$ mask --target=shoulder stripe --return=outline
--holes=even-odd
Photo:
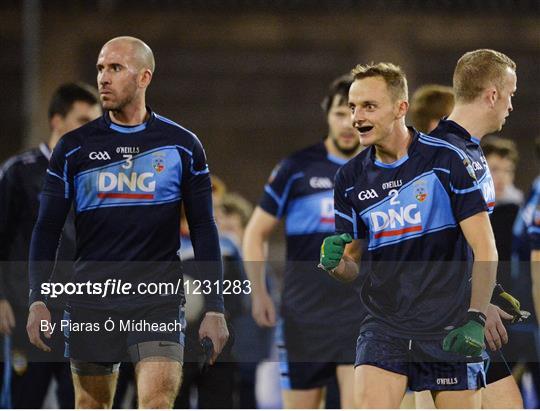
[[[433,170],[438,171],[445,172],[443,173],[450,174],[450,170],[442,168],[433,168]]]
[[[280,198],[277,194],[268,184],[265,187],[265,191],[277,202],[278,208],[276,216],[280,219],[282,217],[287,198],[293,182],[298,179],[304,176],[304,172],[299,172],[294,174],[288,179],[282,194]]]
[[[423,135],[417,140],[420,142],[427,145],[438,147],[447,148],[457,153],[460,157],[463,160],[467,158],[466,154],[461,150],[452,144],[440,139],[434,138],[427,138],[427,136]]]
[[[170,125],[172,125],[186,132],[196,139],[198,140],[197,136],[194,133],[175,122],[171,120],[156,113],[155,114],[156,118]]]
[[[450,190],[456,194],[466,194],[480,189],[480,187],[479,185],[475,185],[472,187],[465,189],[455,189],[450,181]]]

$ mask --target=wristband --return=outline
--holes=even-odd
[[[481,312],[477,311],[473,311],[469,310],[468,313],[468,321],[474,321],[480,324],[484,327],[486,322],[486,316]]]

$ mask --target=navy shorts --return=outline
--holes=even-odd
[[[78,362],[101,363],[117,363],[130,360],[138,356],[131,353],[132,349],[143,343],[156,342],[163,345],[163,352],[171,350],[166,346],[172,343],[180,344],[183,356],[185,320],[184,306],[180,305],[157,305],[118,310],[103,310],[91,308],[68,306],[64,313],[64,325],[69,324],[62,329],[65,339],[65,357]]]
[[[282,389],[294,389],[303,390],[323,387],[329,384],[335,378],[337,365],[353,365],[355,354],[355,342],[357,334],[357,327],[345,327],[328,329],[327,327],[300,324],[292,320],[279,320],[276,332],[276,341],[279,355],[281,384]]]
[[[442,339],[432,340],[420,340],[395,337],[380,331],[371,331],[367,330],[361,332],[357,342],[357,350],[355,366],[370,365],[408,377],[408,387],[414,391],[432,390],[432,391],[475,390],[486,386],[486,381],[482,357],[465,357],[461,355],[447,352],[442,349]]]
[[[511,363],[507,361],[501,349],[494,352],[492,351],[485,351],[483,356],[484,362],[484,366],[486,374],[486,380],[487,384],[490,384],[505,378],[512,375],[512,369],[515,365],[515,363]]]

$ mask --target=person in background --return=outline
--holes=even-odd
[[[353,128],[348,107],[348,91],[352,80],[351,76],[342,76],[332,82],[322,105],[328,126],[326,135],[318,142],[283,159],[273,170],[264,189],[264,193],[247,226],[243,249],[246,270],[252,283],[252,314],[258,325],[268,327],[277,325],[276,338],[279,351],[283,402],[285,408],[318,408],[324,399],[325,390],[338,378],[342,408],[353,407],[354,342],[357,336],[357,326],[365,314],[358,306],[359,297],[352,288],[338,283],[316,268],[321,243],[325,236],[334,232],[335,224],[333,205],[334,177],[339,168],[361,151],[358,132]],[[285,223],[287,254],[279,324],[273,300],[266,287],[266,271],[269,239],[283,217]]]
[[[236,333],[235,345],[233,347],[233,352],[238,362],[239,380],[239,408],[257,408],[256,387],[259,383],[256,378],[258,365],[270,356],[271,345],[273,336],[273,328],[261,327],[257,325],[251,315],[251,303],[249,297],[242,299],[243,305],[242,314],[233,320],[233,327]],[[245,228],[253,211],[253,205],[240,194],[227,192],[222,198],[222,200],[215,213],[219,231],[222,236],[230,238],[241,249],[243,241]],[[274,286],[271,281],[271,277],[267,275],[267,290],[273,290]],[[261,387],[266,390],[270,387]]]
[[[538,408],[540,404],[540,336],[539,332],[540,312],[540,248],[538,240],[540,229],[540,176],[534,180],[529,194],[523,205],[519,211],[513,227],[512,280],[511,292],[520,300],[523,308],[532,312],[528,322],[515,324],[509,328],[510,338],[514,343],[509,357],[518,363],[516,375],[521,378],[525,372],[530,373],[532,383],[527,387],[524,380],[520,378],[520,387],[522,391],[526,408]],[[535,140],[536,157],[540,159],[540,137]]]
[[[201,272],[193,265],[194,254],[190,230],[184,213],[182,212],[180,238],[181,238],[179,254],[184,265],[184,287],[186,294],[186,317],[187,323],[182,386],[174,404],[174,408],[205,408],[209,409],[230,408],[239,408],[241,396],[239,389],[239,364],[231,350],[236,337],[232,338],[221,354],[216,363],[208,367],[203,367],[201,358],[203,354],[198,337],[199,326],[204,317],[204,304],[206,284]],[[235,335],[235,322],[241,315],[244,310],[246,294],[249,290],[240,255],[240,251],[235,242],[221,231],[219,227],[220,216],[217,212],[223,205],[228,195],[225,183],[213,174],[211,178],[214,207],[218,228],[221,253],[223,259],[225,316],[231,336]],[[192,404],[193,392],[197,392],[197,402]]]
[[[451,87],[435,84],[427,84],[418,88],[412,96],[409,115],[411,125],[419,131],[427,134],[434,129],[442,118],[450,114],[454,106],[454,94]]]
[[[51,98],[48,111],[49,133],[45,141],[38,146],[8,159],[0,168],[0,259],[2,263],[0,277],[0,331],[4,336],[4,348],[9,354],[5,359],[2,405],[8,408],[41,408],[50,383],[54,376],[58,385],[56,396],[59,408],[74,408],[73,389],[68,362],[63,359],[63,338],[61,333],[54,334],[51,342],[53,350],[52,355],[44,355],[29,343],[25,328],[28,311],[28,292],[27,263],[32,229],[37,218],[41,191],[51,153],[62,135],[98,117],[102,113],[96,89],[84,83],[65,83],[57,88]],[[71,263],[75,256],[75,231],[73,214],[69,213],[58,254],[59,263],[54,274],[54,281],[66,281],[72,276]],[[65,300],[60,298],[50,300],[51,312],[54,320],[59,322],[62,317]]]

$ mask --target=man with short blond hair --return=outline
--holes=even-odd
[[[510,71],[515,73],[516,69],[516,63],[503,53],[489,49],[478,49],[464,54],[458,61],[453,74],[453,89],[455,94],[456,102],[463,104],[472,102],[480,96],[485,89],[495,85],[498,89],[504,87],[505,79],[505,73]]]
[[[443,119],[427,138],[433,144],[449,145],[463,151],[479,189],[491,214],[495,206],[496,191],[487,161],[480,145],[482,138],[487,134],[501,130],[512,110],[512,98],[517,89],[516,63],[501,52],[488,49],[480,49],[465,53],[457,62],[453,77],[453,87],[456,101],[453,109],[447,118]],[[523,404],[519,390],[499,350],[509,340],[501,319],[512,319],[512,315],[504,312],[498,307],[491,304],[486,309],[488,320],[486,324],[486,339],[501,372],[488,372],[487,387],[482,396],[484,408],[522,408]],[[513,313],[519,317],[518,309]]]
[[[496,263],[480,264],[496,261],[497,255],[484,201],[464,160],[463,151],[444,146],[436,146],[404,123],[408,108],[407,83],[401,68],[389,62],[355,67],[353,71],[355,79],[348,93],[353,124],[360,134],[360,144],[369,147],[342,167],[336,175],[334,195],[337,235],[326,237],[321,248],[320,266],[340,281],[350,282],[364,276],[361,296],[368,313],[361,325],[357,346],[355,377],[355,404],[362,408],[398,408],[407,388],[417,391],[429,389],[434,393],[437,407],[463,408],[480,408],[480,388],[484,386],[484,371],[481,357],[485,316],[495,279]],[[467,244],[474,250],[474,263],[467,249]],[[469,288],[469,279],[472,274],[472,292]]]

